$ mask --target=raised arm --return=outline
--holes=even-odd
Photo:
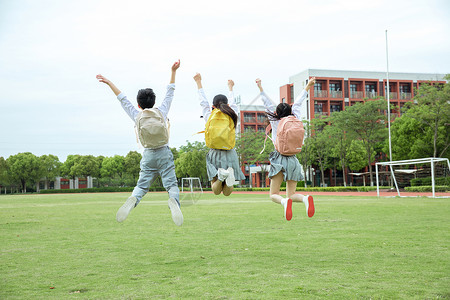
[[[274,112],[276,108],[276,106],[267,95],[264,91],[261,84],[261,79],[257,78],[255,81],[260,91],[260,95],[266,109],[267,110],[271,112]]]
[[[201,74],[199,73],[195,73],[197,74],[193,77],[195,82],[196,82],[198,89],[202,89],[203,88],[202,86],[201,79],[202,81]]]
[[[100,74],[99,73],[96,77],[99,81],[100,82],[107,84],[109,86],[116,96],[118,96],[121,92],[112,82],[102,75]]]
[[[234,86],[234,81],[230,79],[229,81],[228,79],[229,97],[229,106],[234,110],[236,114],[239,114],[239,110],[237,105],[236,105],[233,88]]]
[[[117,97],[117,98],[120,102],[122,107],[132,120],[135,121],[135,119],[139,112],[130,102],[124,94],[109,80],[102,75],[100,74],[95,77],[100,81],[108,85]]]
[[[293,105],[292,106],[292,111],[294,115],[298,118],[300,118],[300,108],[303,102],[306,98],[309,90],[314,86],[315,82],[315,77],[313,77],[308,83],[304,90],[302,90],[295,100]]]
[[[171,79],[169,84],[167,87],[165,98],[164,98],[162,103],[158,108],[163,115],[166,120],[169,112],[174,95],[175,85],[176,70],[180,67],[180,60],[179,60],[173,64],[171,68]]]
[[[198,93],[201,107],[202,107],[202,115],[204,119],[205,123],[207,121],[211,113],[211,109],[208,101],[204,92],[201,81],[202,80],[201,75],[200,73],[196,73],[196,74],[193,78],[197,85],[198,89]]]
[[[170,84],[176,83],[175,82],[175,78],[177,69],[180,67],[180,60],[177,61],[179,62],[176,62],[173,64],[171,69],[172,69]]]

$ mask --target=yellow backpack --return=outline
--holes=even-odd
[[[230,116],[222,112],[218,109],[213,109],[213,110],[205,125],[205,138],[206,146],[213,149],[230,150],[234,148],[235,144],[235,128],[234,123]]]

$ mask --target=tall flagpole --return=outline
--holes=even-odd
[[[392,152],[391,141],[390,116],[390,98],[389,79],[389,72],[388,53],[388,47],[387,30],[385,31],[386,41],[386,57],[387,69],[386,73],[387,81],[387,103],[388,111],[387,109],[388,123],[388,129],[389,135],[388,139],[389,143],[389,157],[391,162],[392,160]]]

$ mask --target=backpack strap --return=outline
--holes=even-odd
[[[264,152],[265,148],[265,146],[267,138],[268,138],[273,142],[272,138],[269,135],[269,134],[272,129],[270,122],[269,124],[266,128],[265,133],[266,136],[264,142],[264,146],[261,152],[259,153],[262,154]]]

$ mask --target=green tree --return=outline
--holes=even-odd
[[[402,160],[427,157],[431,157],[433,150],[432,144],[428,141],[432,140],[430,127],[425,128],[418,120],[408,117],[405,114],[395,119],[391,126],[391,137],[392,153],[396,160]],[[387,139],[384,145],[383,152],[389,153],[389,147]]]
[[[2,157],[0,157],[0,186],[4,187],[6,192],[6,188],[10,183],[9,184],[8,172],[7,163],[5,159]],[[1,191],[0,189],[0,193],[1,195]]]
[[[373,177],[373,173],[371,165],[374,160],[373,151],[377,144],[383,142],[387,136],[387,132],[386,123],[387,119],[383,112],[386,108],[386,101],[382,99],[379,100],[367,101],[364,103],[356,103],[355,105],[347,107],[346,111],[348,122],[348,131],[351,133],[362,142],[366,151],[367,161],[369,167],[370,181],[371,186],[374,186]]]
[[[414,102],[407,103],[405,106],[405,112],[402,118],[410,118],[416,120],[420,125],[417,127],[422,131],[422,135],[419,139],[424,141],[419,143],[425,144],[427,143],[432,145],[432,151],[429,152],[432,157],[449,157],[448,151],[450,144],[450,84],[448,83],[442,85],[436,85],[424,84],[418,89],[414,98]],[[448,74],[446,78],[449,78]]]
[[[265,133],[260,131],[248,130],[240,134],[237,139],[235,148],[240,158],[241,162],[247,164],[248,168],[252,165],[257,165],[261,167],[261,171],[263,186],[265,186],[266,178],[267,174],[269,171],[269,155],[274,149],[273,143],[269,138],[265,141],[266,137]],[[261,154],[261,152],[264,148],[264,150]]]
[[[322,186],[325,186],[325,181],[324,170],[330,166],[330,162],[331,150],[332,145],[330,141],[330,135],[327,128],[329,125],[322,119],[312,119],[311,122],[311,129],[313,134],[309,138],[309,146],[311,147],[311,151],[312,159],[318,164],[321,174]]]
[[[27,183],[32,184],[36,183],[40,178],[42,174],[42,170],[40,166],[40,159],[33,154],[29,152],[24,152],[26,153],[21,153],[11,156],[6,160],[8,168],[8,176],[12,182],[16,182],[20,184],[23,193],[27,192],[26,191]]]
[[[348,150],[348,158],[347,160],[349,169],[353,171],[358,171],[362,169],[367,166],[367,156],[365,148],[363,144],[360,140],[352,140],[350,146]],[[371,156],[375,156],[375,152],[373,152]]]
[[[344,110],[339,112],[334,112],[329,120],[331,126],[328,127],[328,133],[330,137],[330,141],[333,146],[331,150],[332,152],[332,156],[337,158],[338,169],[343,171],[343,183],[346,187],[346,171],[348,163],[348,154],[352,139],[349,128],[348,121],[347,112],[348,111]]]
[[[77,174],[75,174],[73,167],[78,159],[79,159],[80,155],[68,155],[64,163],[61,165],[60,170],[62,176],[65,177],[72,179],[76,179],[74,178],[77,177]]]
[[[75,163],[72,168],[73,173],[77,177],[83,177],[87,178],[88,176],[95,177],[99,175],[100,171],[100,167],[98,163],[98,160],[92,155],[82,155],[84,156],[79,156],[76,160],[75,158]]]
[[[139,152],[135,151],[130,151],[126,156],[124,160],[124,173],[132,177],[133,181],[136,182],[139,176],[140,170],[140,162],[142,158],[142,156]]]
[[[178,157],[175,161],[175,167],[176,173],[178,178],[187,177],[199,177],[203,183],[204,182],[207,181],[206,158],[207,152],[210,150],[206,146],[204,142],[199,142],[195,141],[194,143],[187,141],[187,145],[180,147],[178,153]]]
[[[112,157],[105,157],[102,162],[100,173],[103,178],[113,178],[117,177],[120,179],[122,179],[125,167],[125,158],[119,155],[116,155]]]
[[[45,180],[46,181],[50,181],[55,179],[60,173],[60,168],[62,164],[57,156],[50,154],[48,155],[43,155],[39,157],[40,163],[40,165],[42,169],[42,176]]]
[[[309,122],[307,121],[303,121],[305,131],[305,135],[306,137],[300,153],[296,155],[303,169],[305,181],[304,179],[304,186],[306,189],[307,185],[307,169],[312,166],[313,162],[313,158],[312,145],[311,146],[312,141],[309,137],[311,136],[311,126]],[[313,179],[312,182],[313,184]]]

